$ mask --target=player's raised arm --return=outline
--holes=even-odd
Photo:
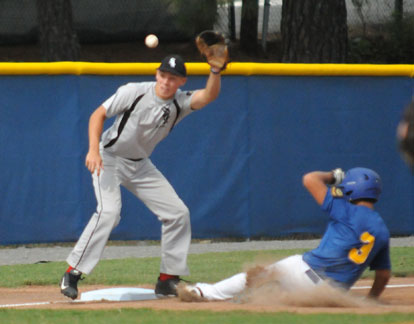
[[[219,73],[215,74],[214,72],[210,72],[210,74],[204,89],[197,90],[194,94],[191,100],[191,105],[192,109],[200,109],[216,99],[219,94],[221,86],[221,78]]]
[[[327,186],[331,184],[339,184],[343,180],[344,176],[344,172],[340,169],[336,169],[328,172],[320,171],[315,171],[308,173],[303,176],[303,184],[313,197],[318,204],[322,205],[326,195],[328,188]]]
[[[106,109],[102,106],[100,106],[92,113],[89,122],[89,148],[88,152],[86,156],[85,165],[91,173],[94,173],[96,169],[99,176],[100,170],[103,169],[103,165],[101,156],[99,150],[99,145],[100,139],[103,129],[104,122],[106,118]]]

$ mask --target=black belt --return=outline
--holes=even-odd
[[[136,162],[143,160],[143,158],[134,159],[130,158],[126,158],[129,160]]]
[[[316,272],[311,269],[308,269],[305,273],[311,280],[314,284],[318,284],[320,282],[324,280],[316,273]]]

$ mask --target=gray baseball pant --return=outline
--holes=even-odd
[[[191,240],[191,228],[189,211],[168,181],[152,163],[149,158],[136,162],[109,154],[105,152],[101,152],[104,163],[104,169],[98,178],[96,171],[93,175],[93,184],[97,201],[97,210],[92,216],[67,260],[69,265],[85,274],[90,274],[100,259],[111,232],[119,223],[122,203],[120,185],[124,186],[143,202],[158,218],[162,223],[161,252],[161,259],[160,272],[172,275],[188,275],[187,258],[188,251]]]

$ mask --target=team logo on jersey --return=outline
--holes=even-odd
[[[187,91],[186,94],[186,96],[191,96],[193,92],[194,91]]]
[[[161,108],[163,112],[163,114],[161,118],[162,121],[159,127],[164,127],[168,122],[170,115],[170,109],[169,105],[166,105]]]
[[[344,196],[342,190],[339,188],[333,186],[332,188],[331,186],[331,195],[334,197],[342,198]]]

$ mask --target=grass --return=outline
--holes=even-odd
[[[236,311],[228,312],[188,311],[159,311],[147,309],[119,309],[117,310],[81,311],[57,310],[58,311],[47,310],[0,310],[0,317],[2,324],[19,323],[65,324],[92,323],[96,324],[105,323],[119,323],[126,324],[130,323],[143,324],[157,323],[180,324],[208,324],[215,323],[238,324],[248,324],[281,323],[285,324],[296,323],[318,324],[333,323],[337,324],[350,323],[356,324],[361,323],[367,324],[396,323],[407,323],[413,320],[413,314],[358,315],[354,314],[313,314],[305,315],[289,313],[253,313]]]
[[[184,278],[191,281],[215,282],[241,271],[246,264],[251,264],[258,260],[276,260],[292,254],[303,253],[304,249],[296,250],[242,251],[219,253],[212,253],[189,255],[188,260],[192,275]],[[148,258],[130,258],[114,260],[101,260],[92,274],[88,276],[87,280],[81,282],[80,285],[87,284],[124,285],[154,284],[158,275],[160,259],[157,257],[150,257]],[[55,285],[59,280],[67,266],[65,262],[51,262],[45,263],[4,266],[0,266],[0,286],[5,287],[16,287],[30,285]]]
[[[0,323],[69,323],[73,324],[80,323],[167,323],[176,324],[196,323],[200,324],[207,323],[252,323],[256,324],[267,323],[333,323],[337,324],[348,323],[407,323],[414,320],[414,309],[412,314],[392,314],[370,315],[348,314],[304,314],[282,313],[254,313],[235,311],[228,312],[188,311],[159,311],[148,309],[125,309],[92,311],[80,310],[24,310],[0,309]],[[192,274],[184,279],[192,281],[214,282],[241,271],[251,264],[274,261],[293,254],[302,254],[306,249],[288,250],[246,251],[189,255],[188,261]],[[84,281],[80,282],[80,289],[84,285],[92,284],[115,285],[131,285],[154,284],[158,273],[160,258],[144,258],[134,259],[130,258],[117,260],[102,260],[91,275]],[[65,262],[52,262],[48,263],[25,265],[0,266],[0,287],[17,287],[29,285],[53,285],[57,285],[66,266]],[[393,268],[393,274],[399,276],[414,276],[414,248],[408,247],[395,247],[390,249]],[[372,277],[372,272],[366,271],[362,277]]]
[[[218,253],[195,254],[189,255],[188,259],[191,275],[183,279],[195,282],[214,282],[232,275],[243,270],[250,265],[257,263],[272,262],[290,255],[304,253],[307,249],[296,249],[292,250],[241,251]],[[117,285],[125,285],[154,284],[158,275],[160,259],[156,257],[149,258],[131,258],[115,260],[102,260],[91,275],[86,280],[81,282],[80,285],[90,284]],[[5,266],[0,266],[0,287],[15,287],[31,285],[56,285],[59,281],[63,272],[67,266],[65,262],[52,262],[48,263]],[[414,247],[395,247],[390,249],[393,268],[393,275],[402,277],[407,276],[414,276]],[[367,270],[362,277],[370,277],[373,273]]]

